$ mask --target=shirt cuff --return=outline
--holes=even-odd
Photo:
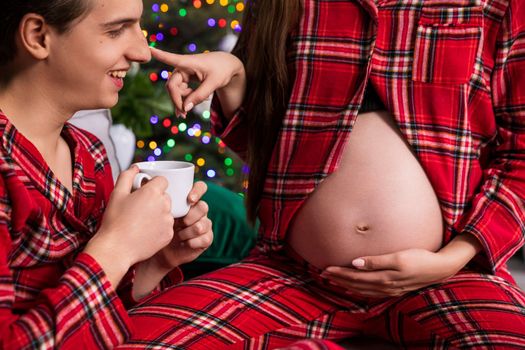
[[[471,264],[487,272],[498,275],[501,268],[504,268],[506,263],[523,244],[519,226],[520,224],[509,214],[508,210],[501,205],[496,201],[483,196],[481,200],[475,201],[472,210],[463,217],[453,230],[459,234],[471,234],[475,236],[484,248],[472,259]]]
[[[80,253],[72,267],[68,269],[61,279],[59,289],[47,292],[43,291],[43,296],[54,305],[57,312],[56,319],[57,339],[62,339],[63,343],[67,343],[69,337],[74,344],[76,336],[80,336],[87,345],[94,345],[105,348],[112,348],[123,343],[129,338],[132,331],[132,323],[123,304],[119,298],[101,267],[96,260],[86,253]],[[81,328],[84,332],[78,332]]]
[[[224,115],[218,97],[215,95],[212,101],[211,110],[212,133],[221,139],[224,143],[244,160],[246,160],[247,140],[247,132],[246,125],[243,121],[245,112],[243,106],[236,110],[232,118],[229,121]]]
[[[118,289],[118,293],[123,302],[127,309],[129,309],[135,306],[143,301],[147,298],[177,284],[181,283],[184,279],[182,270],[177,267],[170,271],[150,293],[137,300],[133,296],[133,287],[135,278],[135,274],[136,270],[133,266],[127,273],[124,277],[119,285]]]
[[[160,291],[162,291],[172,286],[176,285],[180,283],[184,280],[184,278],[182,270],[178,267],[176,267],[167,274],[161,281],[159,285],[160,289]]]
[[[121,299],[126,309],[130,310],[129,309],[134,306],[139,302],[133,298],[133,288],[135,277],[136,269],[133,265],[124,276],[121,281],[117,289],[117,293]]]

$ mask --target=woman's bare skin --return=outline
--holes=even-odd
[[[388,112],[379,111],[359,114],[341,159],[339,168],[319,185],[298,212],[289,230],[288,241],[292,249],[312,264],[320,268],[331,266],[350,266],[353,259],[361,256],[386,254],[410,248],[423,248],[435,252],[441,247],[443,232],[442,218],[438,200],[426,175],[416,158],[404,140]]]

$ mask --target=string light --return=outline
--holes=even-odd
[[[248,167],[237,163],[227,154],[231,154],[226,145],[220,138],[214,136],[209,132],[211,115],[210,110],[205,110],[193,116],[198,118],[198,122],[190,124],[174,116],[160,115],[150,115],[149,120],[152,130],[166,130],[160,133],[164,136],[153,136],[163,140],[139,139],[136,143],[136,148],[148,154],[144,155],[147,161],[154,161],[160,159],[171,159],[169,152],[180,152],[185,147],[180,138],[192,138],[203,148],[212,148],[212,152],[197,150],[187,150],[179,157],[196,165],[195,172],[210,179],[222,176],[232,177],[236,175],[245,174],[249,171]],[[220,12],[214,12],[214,16],[194,16],[202,21],[199,25],[205,27],[209,32],[220,30],[224,35],[228,32],[237,34],[242,30],[240,20],[245,9],[245,0],[161,0],[151,5],[151,9],[146,8],[144,16],[149,16],[149,20],[155,25],[141,31],[151,47],[160,46],[177,36],[192,38],[193,32],[184,32],[191,26],[189,17],[200,11],[208,11],[210,5],[220,7]],[[184,52],[189,53],[204,53],[217,48],[205,46],[199,41],[185,42]],[[171,77],[171,71],[166,69],[159,69],[158,71],[150,72],[148,76],[151,82],[164,84]],[[241,186],[245,190],[249,184],[245,180]],[[204,155],[216,152],[217,157]],[[192,154],[193,152],[202,154]]]
[[[190,3],[193,7],[193,11],[202,11],[206,8],[203,5],[204,2],[209,5],[215,5],[223,7],[230,15],[236,12],[241,13],[245,10],[245,3],[241,0],[194,0]],[[242,30],[239,20],[235,19],[229,22],[224,18],[206,18],[207,26],[211,28],[217,27],[222,29],[229,27],[233,32],[238,33]],[[165,17],[158,15],[170,12],[170,6],[166,3],[154,3],[151,7],[153,19],[158,22],[158,28],[165,28],[165,23],[161,22]],[[145,30],[143,30],[144,35],[149,41],[150,46],[154,47],[160,42],[166,39],[166,32],[161,32],[154,34],[150,34]],[[181,17],[188,17],[188,10],[185,5],[186,1],[181,1],[180,5],[172,5],[173,10]],[[160,72],[155,75],[151,74],[150,77],[151,81],[156,82],[161,78],[166,81],[170,75],[164,72]],[[193,53],[199,52],[199,49],[196,43],[191,43],[187,45],[188,52]],[[176,27],[170,27],[168,31],[170,35],[175,36],[179,34],[180,29]],[[206,48],[200,52],[206,52]]]
[[[188,46],[188,50],[193,53],[194,52],[197,50],[197,47],[195,43],[190,43]]]

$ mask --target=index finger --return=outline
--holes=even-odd
[[[164,51],[153,47],[150,47],[152,56],[157,60],[163,63],[170,65],[174,67],[179,66],[182,64],[184,55],[181,55]]]
[[[149,180],[143,187],[149,186],[148,187],[148,188],[152,188],[152,187],[158,190],[162,193],[164,193],[167,189],[169,184],[167,179],[163,176],[156,176]]]
[[[371,256],[365,256],[354,259],[351,267],[345,267],[331,266],[326,268],[327,271],[332,273],[335,272],[340,272],[344,270],[348,270],[375,271],[390,270],[399,271],[400,267],[398,261],[399,260],[396,253],[390,253],[392,254],[387,254]]]
[[[367,256],[358,258],[353,260],[352,264],[355,268],[363,270],[400,270],[399,261],[398,257],[396,253],[390,253],[392,254],[387,254],[372,256]]]

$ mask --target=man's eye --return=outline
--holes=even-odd
[[[108,34],[111,38],[115,38],[121,35],[123,31],[123,28],[120,28],[120,29],[112,31],[109,31]]]

